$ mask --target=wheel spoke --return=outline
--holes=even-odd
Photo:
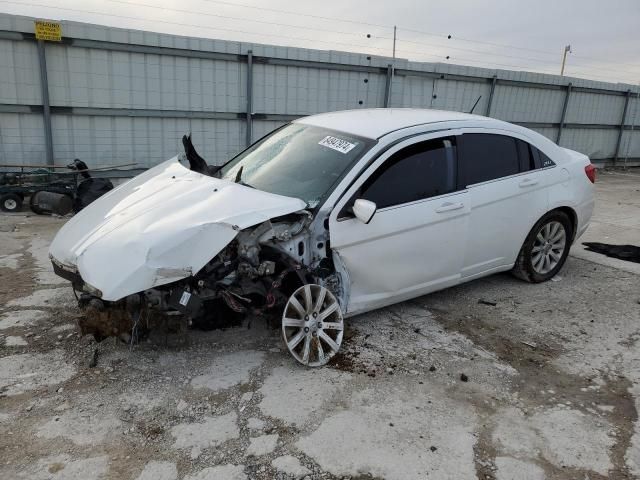
[[[305,337],[304,345],[303,348],[303,352],[302,363],[307,364],[308,364],[309,361],[310,347],[311,336],[307,334]]]
[[[289,302],[293,308],[297,311],[300,316],[304,318],[306,312],[304,308],[300,303],[295,296],[296,295],[292,295],[289,300]]]
[[[561,229],[550,239],[551,243],[556,243],[565,237],[565,233],[563,229]]]
[[[323,320],[328,317],[334,312],[338,309],[338,307],[337,302],[335,302],[332,304],[319,314],[318,319]]]
[[[538,252],[537,254],[533,255],[532,260],[532,264],[535,266],[539,260],[540,258],[543,254],[542,252]]]
[[[288,318],[284,317],[282,321],[283,326],[288,327],[295,327],[300,328],[304,327],[305,322],[301,319],[296,319]]]
[[[539,252],[543,249],[542,245],[537,244],[536,243],[532,249],[532,254]]]
[[[324,322],[322,325],[323,330],[337,330],[342,331],[344,327],[342,322]]]
[[[540,244],[544,244],[545,242],[545,238],[543,236],[542,230],[537,234],[536,239]]]
[[[337,352],[339,348],[339,345],[330,337],[323,331],[319,331],[319,338],[320,338],[325,341],[330,348],[333,352]]]
[[[325,361],[325,357],[323,348],[320,340],[319,339],[314,343],[317,345],[317,350],[318,360],[322,365]]]
[[[552,250],[551,251],[550,249],[549,254],[555,262],[558,262],[560,259],[560,254],[556,253]]]
[[[556,222],[555,222],[551,224],[550,225],[550,236],[551,238],[555,237],[557,233],[560,228],[560,224]]]
[[[556,250],[560,250],[564,248],[565,246],[564,238],[562,241],[556,242],[552,244],[552,249]]]
[[[301,330],[288,342],[288,346],[289,350],[293,350],[303,339],[306,335],[304,331],[305,330]]]
[[[304,287],[305,309],[306,313],[310,312],[313,307],[313,303],[311,291],[311,285],[307,283]]]
[[[539,271],[542,267],[544,260],[544,256],[542,253],[538,258],[535,264],[533,265],[535,270]]]
[[[316,300],[314,308],[313,306],[313,311],[315,312],[319,312],[323,306],[326,295],[326,289],[322,288],[320,292],[317,299]]]

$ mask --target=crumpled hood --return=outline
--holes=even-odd
[[[229,243],[236,236],[238,231],[277,217],[305,209],[307,205],[302,200],[261,191],[194,172],[185,167],[175,157],[136,177],[108,193],[77,214],[62,227],[50,246],[50,256],[57,262],[71,269],[76,269],[86,283],[102,292],[102,299],[113,301],[149,288],[173,282],[196,273]]]

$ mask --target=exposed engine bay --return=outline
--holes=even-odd
[[[183,280],[128,296],[115,302],[104,301],[90,293],[82,291],[83,285],[74,285],[80,292],[79,299],[80,305],[91,312],[81,324],[84,332],[93,334],[98,338],[117,336],[126,341],[130,341],[160,322],[168,322],[160,316],[175,317],[174,324],[178,321],[184,321],[186,326],[192,326],[206,330],[233,325],[240,315],[270,316],[279,318],[283,307],[294,290],[307,283],[323,283],[335,293],[339,282],[335,274],[331,275],[330,263],[324,259],[313,268],[306,265],[306,240],[305,229],[309,216],[302,214],[291,215],[263,223],[256,227],[239,232],[238,236],[197,273]]]

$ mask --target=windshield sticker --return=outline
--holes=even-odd
[[[353,149],[356,145],[355,143],[351,143],[345,140],[336,137],[330,136],[325,136],[318,144],[332,149],[344,154],[346,154]]]

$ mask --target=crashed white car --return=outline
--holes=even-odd
[[[516,276],[531,282],[547,281],[562,268],[572,242],[586,230],[593,210],[595,170],[587,156],[560,147],[534,131],[491,118],[444,111],[412,109],[373,109],[326,113],[300,119],[275,130],[221,167],[208,166],[185,136],[185,152],[149,170],[98,199],[62,226],[49,252],[56,273],[72,282],[82,305],[91,310],[84,327],[99,336],[115,335],[130,340],[155,323],[168,318],[213,327],[235,316],[277,314],[289,352],[300,362],[312,366],[323,365],[340,349],[344,318],[497,272],[511,270]]]

